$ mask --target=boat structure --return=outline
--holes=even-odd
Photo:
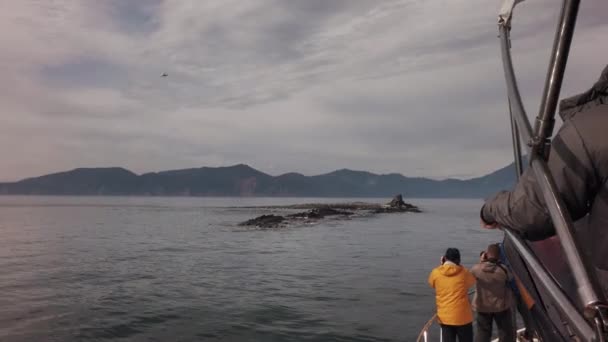
[[[542,193],[556,233],[555,237],[541,242],[542,246],[537,243],[524,240],[514,231],[504,228],[504,252],[521,293],[517,313],[521,328],[518,332],[518,341],[587,341],[602,342],[608,340],[608,306],[605,296],[575,233],[573,221],[557,191],[553,177],[547,166],[547,157],[555,122],[555,114],[573,35],[575,29],[580,0],[563,0],[549,64],[539,112],[533,128],[528,118],[519,91],[512,62],[510,34],[512,28],[514,8],[524,0],[505,0],[498,17],[498,28],[504,72],[507,88],[515,164],[518,178],[523,172],[524,166],[522,146],[526,147],[527,167],[532,169]],[[440,341],[440,328],[434,316],[422,329],[417,341]],[[529,337],[522,338],[527,328]]]

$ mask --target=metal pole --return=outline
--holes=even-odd
[[[518,128],[522,138],[527,142],[527,146],[530,147],[532,138],[532,129],[528,120],[518,88],[511,60],[509,39],[509,28],[501,24],[500,29],[500,36],[504,70],[508,93],[509,104],[513,114],[513,117]]]
[[[582,301],[582,305],[586,310],[600,301],[597,289],[601,288],[593,283],[591,275],[593,273],[593,269],[582,257],[579,252],[582,250],[574,234],[572,219],[569,214],[568,210],[563,201],[557,194],[555,182],[549,173],[546,163],[540,158],[534,157],[532,165],[536,178],[539,184],[548,209],[565,255],[577,284],[578,293]],[[586,312],[591,316],[595,315],[595,312]]]
[[[516,175],[517,181],[523,173],[523,167],[521,151],[521,144],[519,132],[515,119],[512,112],[511,103],[510,98],[508,101],[509,108],[512,137],[513,148],[515,165]]]
[[[560,15],[560,22],[555,34],[554,42],[540,107],[539,113],[536,119],[534,133],[536,145],[536,150],[533,152],[541,152],[544,147],[545,140],[552,135],[555,121],[555,114],[567,61],[576,23],[580,0],[564,0]]]

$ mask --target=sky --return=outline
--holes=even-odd
[[[137,173],[204,166],[224,166],[243,163],[273,175],[295,171],[311,176],[343,168],[435,178],[469,178],[485,174],[512,162],[509,122],[496,21],[499,0],[152,0],[139,1],[3,0],[0,13],[0,157],[0,181],[8,181],[81,167],[122,166]],[[513,23],[512,42],[514,64],[529,116],[538,110],[559,8],[557,0],[528,0],[517,7]],[[608,61],[608,45],[602,43],[608,35],[608,0],[583,0],[561,95],[573,95],[590,87]]]

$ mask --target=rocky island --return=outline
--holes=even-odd
[[[404,202],[401,193],[386,204],[382,204],[359,202],[327,204],[314,204],[316,203],[281,206],[275,206],[261,207],[265,209],[300,209],[304,211],[286,215],[265,214],[243,222],[238,225],[243,226],[247,226],[267,229],[272,228],[279,228],[291,225],[305,223],[313,223],[329,217],[340,219],[345,219],[354,215],[361,216],[370,216],[378,214],[391,213],[422,212],[419,208],[414,205]],[[252,208],[262,208],[260,207],[249,207]]]

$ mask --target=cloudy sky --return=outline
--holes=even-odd
[[[71,1],[67,0],[5,0],[0,7],[0,72],[0,180],[7,181],[85,166],[123,166],[136,172],[245,163],[273,175],[294,170],[308,175],[346,168],[438,178],[479,176],[511,162],[510,137],[496,23],[499,0],[140,0]],[[529,0],[518,7],[514,21],[513,44],[514,61],[530,115],[537,111],[559,6],[553,0]],[[562,95],[571,95],[590,86],[607,62],[608,0],[584,0],[581,5],[579,22]]]

